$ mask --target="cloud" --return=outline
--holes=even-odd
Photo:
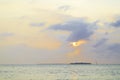
[[[70,58],[78,56],[80,54],[80,50],[81,49],[77,48],[75,50],[69,53],[67,53],[67,57],[71,57]]]
[[[102,39],[95,44],[94,47],[99,47],[101,45],[105,44],[108,39],[104,38]]]
[[[31,23],[30,25],[33,27],[40,27],[45,25],[45,23]]]
[[[42,32],[39,34],[34,35],[34,34],[31,36],[23,36],[17,35],[5,38],[4,40],[0,40],[0,47],[3,47],[15,45],[23,44],[32,48],[41,49],[49,50],[53,50],[57,49],[61,46],[61,42],[58,40],[47,34],[51,34],[49,33],[42,33]]]
[[[50,29],[57,30],[63,30],[71,32],[70,36],[68,37],[67,41],[74,42],[72,41],[77,41],[83,39],[89,39],[89,37],[93,34],[93,30],[94,28],[93,27],[94,23],[91,24],[82,19],[78,19],[76,20],[68,21],[68,22],[60,24],[57,24],[50,27]]]
[[[0,36],[4,37],[13,36],[15,34],[8,32],[4,32],[6,33],[0,33]]]
[[[58,8],[60,10],[67,11],[71,8],[70,7],[69,5],[65,5],[61,6]]]
[[[109,50],[114,53],[120,53],[120,44],[114,44],[110,46],[109,45],[108,50]]]
[[[113,23],[110,24],[115,27],[120,27],[120,19],[115,20]]]

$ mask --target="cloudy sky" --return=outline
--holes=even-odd
[[[120,0],[0,0],[0,64],[28,64],[59,63],[82,62],[87,62],[103,64],[120,64]]]

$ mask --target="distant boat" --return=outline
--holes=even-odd
[[[84,65],[90,64],[92,63],[82,62],[76,62],[74,63],[69,63],[72,64],[79,65],[80,64],[84,64],[82,65],[86,64]]]

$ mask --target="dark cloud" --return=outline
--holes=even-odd
[[[119,57],[120,55],[120,44],[112,43],[114,44],[101,44],[101,46],[100,47],[96,47],[94,48],[94,52],[98,53],[96,54],[103,57],[106,55],[108,57],[113,57],[113,56]],[[106,42],[106,41],[105,40],[105,42]],[[116,55],[117,55],[118,56],[116,56]]]
[[[119,19],[114,22],[110,24],[115,27],[120,27],[120,19]]]
[[[0,33],[0,36],[5,37],[9,36],[13,36],[15,34],[8,32],[4,32],[6,33]]]
[[[40,27],[45,25],[45,23],[31,23],[30,25],[33,27]]]
[[[108,50],[109,50],[114,53],[120,53],[120,44],[114,44],[110,46],[109,45]]]
[[[91,24],[85,21],[85,20],[80,19],[78,20],[74,20],[66,22],[66,23],[54,25],[50,27],[50,29],[57,30],[61,30],[70,31],[71,33],[71,35],[69,36],[67,40],[70,41],[77,41],[81,39],[87,39],[93,34],[93,30],[94,28],[93,27],[94,23]]]
[[[71,8],[70,7],[69,5],[63,5],[65,6],[60,6],[58,9],[65,11],[67,11]]]
[[[94,46],[95,48],[100,46],[104,44],[105,44],[108,39],[104,38],[102,39],[95,44]]]

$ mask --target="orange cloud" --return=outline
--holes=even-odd
[[[25,41],[27,42],[25,44],[31,47],[37,48],[48,49],[52,50],[55,49],[59,48],[61,45],[62,44],[58,41],[52,38],[48,37],[47,37],[43,39],[42,38],[35,40],[37,39],[32,39],[27,41],[29,42]]]
[[[78,49],[75,49],[74,51],[67,54],[68,57],[74,57],[80,54],[80,49],[76,48]]]
[[[23,44],[30,47],[37,48],[46,49],[53,50],[59,48],[61,46],[61,42],[54,38],[48,35],[48,33],[42,33],[38,35],[25,36],[15,35],[17,36],[6,37],[1,41],[0,42],[0,46],[6,46],[11,45],[9,46],[13,45],[16,45]]]

